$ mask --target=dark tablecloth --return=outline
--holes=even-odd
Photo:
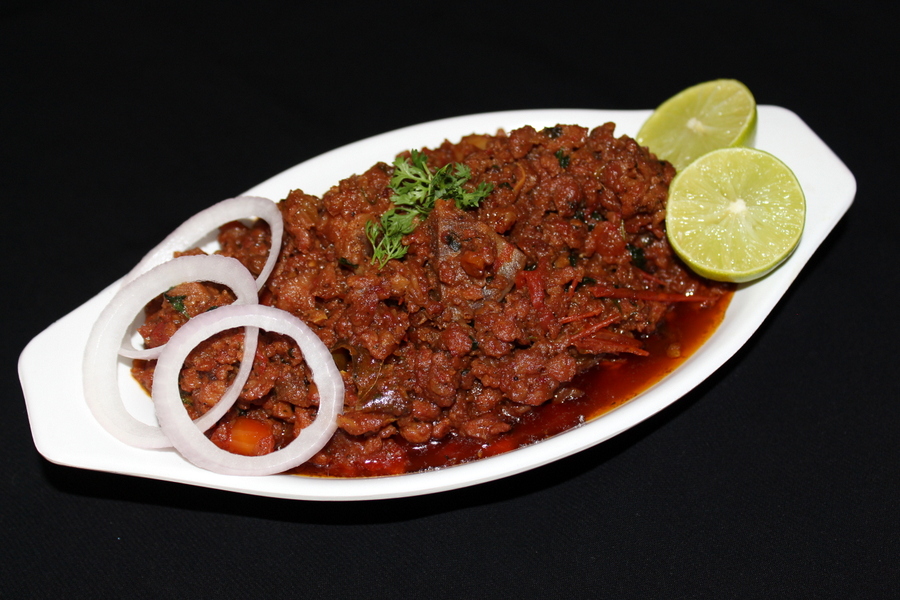
[[[473,3],[372,3],[368,9],[341,4],[170,2],[127,8],[116,2],[5,2],[0,13],[0,179],[5,214],[2,451],[0,455],[0,597],[175,597],[294,597],[559,598],[898,597],[898,430],[897,287],[896,103],[890,89],[899,52],[888,16],[859,2],[844,11],[821,3],[667,4],[546,3],[543,7]],[[407,125],[456,115],[522,108],[651,108],[683,87],[717,77],[738,77],[752,89],[760,103],[784,106],[798,114],[848,166],[858,181],[857,200],[750,342],[701,386],[656,416],[602,445],[523,475],[455,491],[398,500],[327,503],[272,499],[53,465],[36,452],[16,371],[17,357],[28,340],[129,270],[138,258],[184,218],[220,199],[233,196],[288,167],[349,142]]]

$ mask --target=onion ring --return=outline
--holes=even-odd
[[[153,268],[119,290],[95,322],[88,339],[83,362],[84,393],[89,408],[99,423],[116,438],[130,445],[145,448],[164,448],[172,445],[159,427],[146,424],[132,416],[124,406],[118,385],[116,356],[120,354],[122,339],[134,318],[151,299],[172,286],[188,281],[209,281],[228,286],[237,296],[236,302],[242,304],[255,304],[257,300],[256,286],[251,273],[236,259],[215,255],[197,255],[176,258]],[[249,327],[245,329],[244,354],[239,371],[233,383],[215,406],[195,421],[193,426],[207,429],[217,421],[235,401],[251,371],[256,349],[257,329]],[[164,346],[154,350],[158,356],[164,351]]]
[[[160,426],[182,456],[197,466],[217,473],[229,475],[270,475],[284,472],[307,461],[329,441],[337,427],[337,417],[343,410],[344,382],[327,347],[307,325],[291,314],[273,307],[258,305],[237,306],[231,305],[192,318],[172,336],[156,365],[152,395]],[[197,344],[222,330],[241,326],[252,326],[291,337],[298,344],[318,390],[319,404],[315,420],[284,448],[261,456],[246,456],[233,454],[216,446],[192,423],[182,405],[178,382],[184,360]]]
[[[232,263],[197,260],[184,261],[185,258],[202,259],[213,257],[226,258],[220,255],[193,255],[170,259],[169,263],[178,260],[177,266],[158,271],[151,277],[147,277],[149,271],[128,285],[132,286],[128,294],[136,294],[146,299],[145,304],[168,288],[189,281],[208,281],[225,285],[230,288],[236,297],[234,304],[254,304],[258,302],[258,294],[250,272],[238,262],[237,267]],[[124,341],[118,351],[119,355],[127,358],[143,360],[157,360],[165,345],[147,349],[137,349]],[[140,309],[133,313],[140,314]],[[126,333],[131,331],[130,326]],[[140,280],[140,284],[134,285]]]
[[[257,290],[261,289],[273,269],[279,253],[284,229],[283,218],[277,205],[269,199],[251,196],[241,196],[220,201],[212,206],[199,212],[188,219],[173,231],[148,253],[140,261],[122,280],[123,286],[132,281],[155,266],[171,259],[174,252],[183,251],[194,246],[206,235],[223,224],[240,219],[255,216],[267,222],[271,232],[271,246],[266,262],[257,280]]]

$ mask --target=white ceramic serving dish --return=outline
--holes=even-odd
[[[541,466],[600,443],[628,429],[667,407],[713,373],[752,336],[853,201],[857,184],[848,169],[797,115],[779,106],[760,106],[756,146],[782,159],[796,174],[807,196],[807,223],[801,242],[792,256],[768,277],[739,287],[719,329],[691,358],[657,385],[615,410],[560,435],[505,454],[441,470],[379,478],[337,479],[290,476],[247,477],[223,476],[194,467],[173,450],[145,450],[126,446],[102,429],[89,412],[82,393],[82,353],[93,322],[118,287],[117,281],[30,341],[20,357],[19,371],[34,439],[38,451],[51,462],[74,467],[117,473],[265,496],[313,500],[358,500],[402,497],[444,491],[498,479]],[[650,110],[623,111],[552,109],[499,112],[451,118],[399,129],[338,148],[289,169],[245,192],[278,200],[295,188],[319,195],[341,179],[363,171],[378,161],[390,162],[399,151],[440,144],[444,139],[456,140],[469,133],[494,133],[499,128],[510,130],[526,124],[539,128],[564,123],[593,127],[611,121],[617,124],[617,134],[635,135]],[[139,418],[151,423],[156,421],[148,397],[128,375],[128,362],[120,361],[120,384],[129,409]],[[55,374],[50,378],[43,373],[43,356],[54,355]]]

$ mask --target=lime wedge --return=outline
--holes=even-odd
[[[805,196],[795,175],[784,163],[767,152],[748,148],[727,148],[704,154],[675,176],[670,186],[666,217],[667,236],[673,249],[692,270],[705,277],[721,281],[744,282],[761,277],[773,269],[789,256],[798,243],[804,226],[806,209]]]
[[[731,79],[720,79],[696,85],[684,90],[666,101],[655,110],[641,128],[636,139],[642,146],[646,146],[661,159],[668,160],[679,171],[703,154],[721,148],[752,145],[756,127],[757,113],[755,100],[749,89],[741,82]]]

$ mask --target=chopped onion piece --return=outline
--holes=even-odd
[[[257,290],[261,289],[273,269],[279,253],[284,228],[282,215],[276,203],[266,198],[247,196],[241,196],[222,201],[190,217],[147,254],[123,279],[122,284],[125,285],[155,266],[170,260],[174,252],[181,251],[194,247],[202,238],[220,226],[229,222],[245,218],[256,217],[265,221],[269,224],[271,232],[271,248],[264,267],[257,279]]]
[[[83,366],[85,398],[91,411],[100,424],[115,437],[129,445],[146,448],[164,448],[172,445],[159,427],[142,422],[130,414],[125,407],[119,391],[117,372],[118,358],[123,337],[136,315],[142,311],[148,302],[174,285],[192,281],[204,281],[218,283],[229,287],[237,297],[236,304],[255,304],[257,300],[256,286],[251,273],[236,259],[215,255],[197,255],[176,258],[151,269],[119,290],[95,322],[87,342]],[[235,380],[217,404],[194,423],[193,427],[210,428],[234,402],[250,373],[256,349],[257,330],[249,326],[245,331],[243,360]],[[164,346],[155,351],[158,356],[162,351]],[[220,309],[203,314],[213,314]]]
[[[307,461],[329,441],[337,427],[337,418],[343,408],[344,387],[342,378],[327,347],[306,324],[291,314],[276,308],[258,305],[242,306],[231,305],[196,317],[183,326],[173,335],[159,359],[154,373],[153,398],[159,424],[175,447],[185,458],[197,466],[225,475],[266,475],[282,473]],[[316,419],[284,448],[262,456],[246,456],[233,454],[216,446],[192,423],[185,411],[180,398],[179,377],[184,360],[197,344],[219,331],[240,326],[252,326],[291,337],[298,345],[311,372],[318,391],[319,403]]]

